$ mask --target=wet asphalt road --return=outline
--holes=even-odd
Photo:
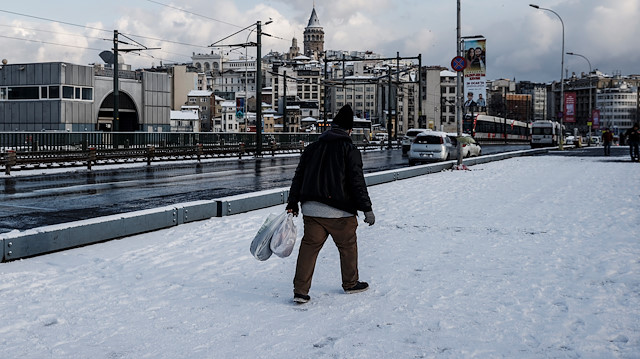
[[[193,162],[185,163],[178,162],[138,167],[88,171],[83,169],[74,169],[70,172],[28,176],[13,176],[0,179],[0,233],[8,232],[15,229],[22,230],[53,224],[63,223],[102,216],[171,205],[190,201],[212,199],[244,193],[289,186],[300,156],[266,157],[259,159],[250,158],[219,161],[204,161],[199,165]],[[364,171],[368,173],[409,166],[406,157],[402,156],[400,150],[376,150],[363,153]],[[483,154],[530,148],[528,146],[483,146]],[[586,150],[581,154],[574,150],[565,152],[577,155],[596,155],[594,150]]]

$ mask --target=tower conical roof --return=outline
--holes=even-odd
[[[321,26],[316,13],[315,8],[313,8],[309,21],[307,27],[310,28],[308,27],[322,28],[322,26]]]

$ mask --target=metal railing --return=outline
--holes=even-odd
[[[126,161],[158,161],[207,158],[214,157],[256,155],[256,135],[251,133],[152,133],[132,132],[128,133],[96,132],[0,132],[0,166],[5,167],[5,174],[9,175],[12,169],[17,170],[31,166],[42,167],[69,167],[86,166],[91,169],[92,165]],[[262,155],[274,155],[278,153],[301,152],[307,144],[316,140],[320,134],[312,133],[264,133]],[[355,134],[351,137],[359,147],[365,150],[377,147],[364,141],[364,136]]]

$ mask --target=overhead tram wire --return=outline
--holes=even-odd
[[[75,37],[79,37],[88,39],[103,40],[107,40],[104,38],[100,37],[88,36],[77,34],[72,33],[60,32],[48,30],[33,28],[29,28],[21,26],[8,25],[0,24],[0,27],[5,27],[17,29],[22,30],[26,30],[38,32],[43,32],[55,34],[60,35]]]
[[[2,12],[25,17],[56,23],[92,30],[101,31],[110,33],[113,31],[110,30],[99,28],[82,25],[41,17],[25,14],[4,10],[0,9],[0,12]],[[200,48],[205,49],[209,46],[203,45],[193,44],[157,38],[134,34],[126,33],[119,33],[122,35],[132,36],[137,37],[143,39],[166,42],[186,46]],[[28,29],[26,30],[49,32],[54,33],[58,32],[47,31],[49,30]],[[92,37],[84,36],[85,38],[89,38],[105,40],[105,39],[101,38]],[[71,36],[83,36],[81,35],[67,34],[63,33],[57,33]],[[110,39],[106,39],[108,41],[112,41]],[[0,25],[1,26],[8,26],[6,25]],[[136,40],[131,39],[132,41]]]
[[[46,21],[58,23],[76,27],[84,28],[92,30],[102,31],[106,32],[110,32],[110,30],[92,27],[61,21],[49,19],[47,18],[30,15],[4,10],[0,9],[0,12],[2,12],[20,16],[32,18]]]
[[[204,18],[210,20],[222,23],[228,25],[240,28],[244,27],[243,26],[234,24],[220,20],[212,18],[196,13],[180,8],[166,4],[157,1],[151,0],[147,0],[147,1],[163,6],[176,10],[180,11],[196,16]]]
[[[56,43],[39,40],[28,39],[22,38],[11,37],[2,35],[0,35],[0,38],[4,38],[22,41],[24,41],[40,43],[51,45],[62,46],[66,47],[82,49],[99,51],[103,51],[104,49],[105,48],[100,49],[88,47],[72,45]],[[102,39],[105,40],[107,39]]]

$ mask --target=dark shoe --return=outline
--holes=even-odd
[[[296,293],[294,293],[294,296],[293,301],[300,304],[306,303],[311,299],[309,295],[305,295]]]
[[[346,289],[345,288],[345,293],[350,294],[357,293],[365,291],[369,288],[369,286],[367,282],[357,282],[357,284],[350,288]]]

